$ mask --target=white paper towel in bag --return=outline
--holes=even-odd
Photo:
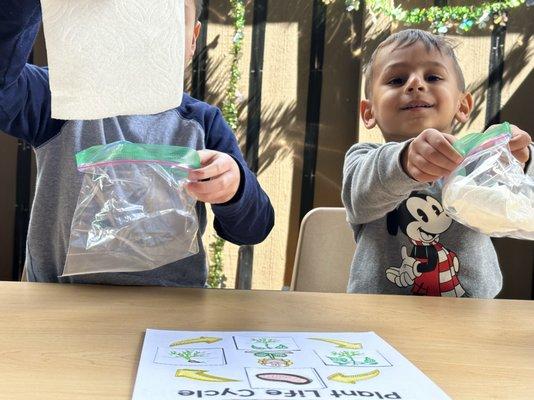
[[[69,120],[97,119],[121,115],[154,114],[179,106],[182,100],[183,88],[185,27],[184,16],[184,0],[41,0],[49,67],[50,85],[52,96],[52,118]]]

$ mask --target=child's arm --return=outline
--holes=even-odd
[[[0,0],[0,130],[18,138],[22,139],[35,146],[40,145],[59,131],[64,121],[51,120],[51,106],[48,73],[46,69],[26,64],[41,23],[41,8],[38,0]]]
[[[342,199],[349,216],[349,221],[354,225],[361,225],[381,218],[394,209],[415,190],[421,190],[427,187],[427,183],[420,183],[408,176],[401,165],[401,157],[410,142],[398,143],[391,142],[383,145],[376,145],[364,143],[354,145],[348,152],[345,158],[343,173]]]
[[[525,165],[525,170],[526,174],[534,178],[534,164],[533,160],[534,154],[534,143],[533,145],[532,143],[528,145],[529,156],[528,160]]]
[[[462,162],[462,157],[452,146],[453,136],[434,129],[426,129],[413,139],[404,143],[388,143],[379,147],[371,145],[355,145],[348,153],[345,160],[342,198],[348,213],[350,222],[354,225],[359,225],[379,219],[383,217],[409,196],[412,191],[426,188],[427,184],[437,180],[453,171]]]
[[[236,244],[255,244],[264,240],[271,230],[274,224],[274,212],[269,199],[260,186],[255,176],[249,169],[242,155],[234,134],[224,120],[218,109],[206,123],[206,147],[208,151],[202,152],[203,168],[190,174],[191,180],[211,179],[190,184],[189,190],[193,195],[201,200],[212,204],[212,209],[215,215],[214,227],[219,236]]]

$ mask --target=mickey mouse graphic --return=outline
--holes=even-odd
[[[388,280],[400,287],[412,286],[412,294],[419,295],[460,297],[465,294],[457,275],[460,267],[459,261],[455,253],[445,248],[439,241],[439,235],[448,230],[453,220],[445,212],[440,202],[433,197],[427,194],[414,193],[387,216],[387,227],[390,235],[396,236],[399,229],[407,236],[414,245],[409,256],[404,245],[401,250],[402,263],[400,267],[387,267],[386,274]]]

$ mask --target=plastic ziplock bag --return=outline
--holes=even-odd
[[[76,154],[77,169],[85,174],[72,222],[69,246],[63,276],[109,272],[129,272],[150,270],[198,253],[197,233],[198,221],[195,209],[196,200],[187,193],[185,186],[189,170],[201,167],[199,156],[195,150],[176,146],[137,144],[122,141],[104,145],[95,146]]]
[[[525,174],[522,166],[511,153],[508,144],[512,136],[509,123],[505,123],[495,126],[482,133],[471,134],[455,142],[453,146],[464,158],[463,162],[445,179],[442,194],[445,211],[455,220],[477,231],[493,237],[511,237],[521,239],[534,240],[534,180]]]

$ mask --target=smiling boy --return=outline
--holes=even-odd
[[[441,189],[436,182],[454,170],[463,159],[452,147],[455,138],[452,134],[454,123],[467,123],[473,106],[472,96],[466,90],[463,74],[452,47],[444,38],[419,30],[410,29],[394,34],[380,44],[373,54],[365,70],[365,99],[361,102],[360,113],[365,126],[370,129],[378,125],[386,141],[384,145],[364,143],[355,144],[348,152],[345,159],[342,198],[357,241],[357,249],[353,260],[348,287],[348,292],[407,294],[460,297],[464,296],[488,298],[496,297],[502,287],[502,276],[494,248],[489,237],[474,231],[452,220],[444,211],[441,201]],[[527,133],[514,126],[510,147],[514,155],[521,163],[528,164],[531,156],[531,138]],[[526,169],[532,174],[532,167]]]

